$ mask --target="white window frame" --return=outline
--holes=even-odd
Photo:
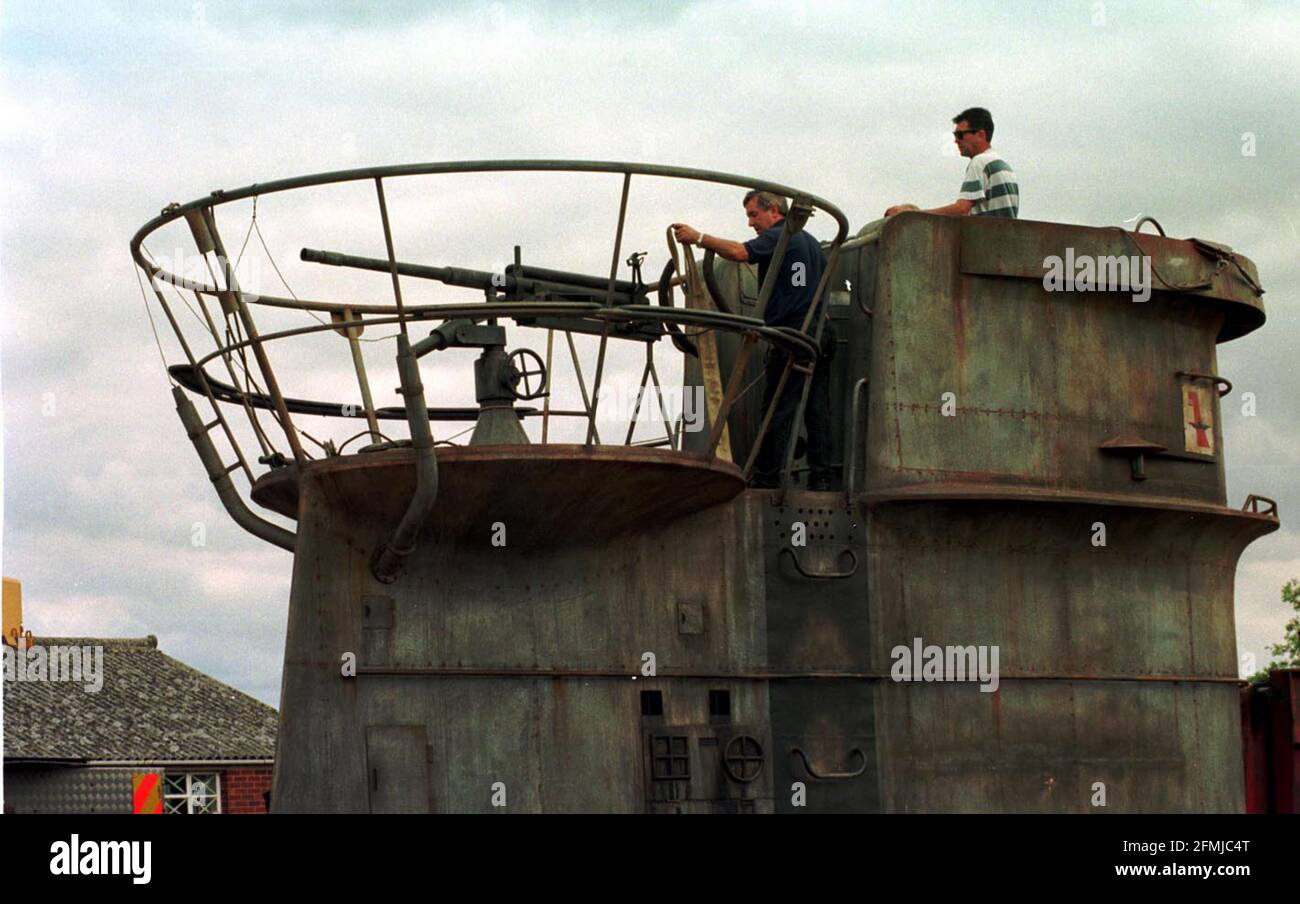
[[[221,776],[219,772],[210,773],[184,773],[185,794],[168,793],[167,781],[181,778],[181,773],[165,773],[163,786],[164,792],[164,813],[170,812],[167,803],[185,801],[185,808],[182,812],[189,815],[208,813],[221,814]],[[214,795],[196,794],[194,788],[194,778],[206,779],[210,776],[214,781]],[[197,803],[200,807],[208,800],[215,800],[215,810],[195,809]]]

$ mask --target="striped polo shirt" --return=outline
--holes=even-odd
[[[975,202],[970,213],[976,216],[987,216],[1018,217],[1019,192],[1016,174],[1007,162],[991,149],[971,157],[958,198]]]

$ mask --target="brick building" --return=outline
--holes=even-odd
[[[6,813],[162,812],[167,813],[266,813],[268,808],[278,715],[275,709],[162,653],[152,635],[142,639],[32,638],[30,648],[4,646],[4,792]]]

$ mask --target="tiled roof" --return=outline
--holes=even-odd
[[[139,639],[69,638],[33,638],[33,644],[45,647],[103,647],[102,689],[88,693],[85,673],[81,682],[8,680],[8,668],[4,685],[4,758],[9,759],[112,760],[138,761],[268,759],[273,758],[278,719],[277,710],[160,652],[154,635]]]

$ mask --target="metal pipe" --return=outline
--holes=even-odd
[[[205,373],[199,377],[199,387],[208,399],[215,417],[220,423],[250,483],[255,482],[251,471],[229,425],[223,415],[206,377]],[[192,350],[186,341],[179,325],[152,273],[147,273],[149,284],[170,324],[191,367],[198,369]]]
[[[543,416],[541,435],[542,444],[547,443],[551,410],[551,393],[547,392],[543,401]],[[548,379],[552,371],[554,329],[547,329],[546,357],[545,366]]]
[[[363,327],[344,327],[342,331],[348,342],[359,386],[367,422],[370,429],[372,441],[379,442],[382,436],[378,426],[376,412],[359,341],[359,337]],[[345,311],[339,318],[345,322],[353,319],[352,311]]]
[[[653,361],[653,346],[647,346],[648,367],[654,389],[657,395],[661,418],[665,427],[669,447],[676,450],[677,446],[676,436],[663,399],[662,387]]]
[[[581,395],[585,410],[585,415],[591,424],[594,424],[594,417],[592,411],[574,341],[571,332],[565,330],[565,333]],[[600,442],[598,431],[594,431],[596,443]]]
[[[187,365],[173,365],[167,369],[172,379],[191,392],[211,396],[213,400],[230,403],[247,403],[256,409],[269,410],[274,405],[265,394],[258,392],[246,393],[243,389],[220,381]],[[326,417],[365,418],[365,413],[358,409],[349,413],[349,406],[341,402],[286,398],[285,402],[291,412]],[[481,411],[478,405],[458,407],[432,407],[428,408],[430,421],[475,421]],[[377,408],[375,412],[377,420],[407,420],[404,406]],[[516,407],[515,412],[520,418],[536,416],[540,412],[536,408]],[[367,428],[359,436],[372,432]],[[232,437],[232,446],[238,448]],[[576,412],[584,417],[586,412]]]
[[[858,441],[858,431],[857,427],[861,408],[862,391],[869,381],[869,377],[862,377],[855,383],[853,391],[849,418],[847,419],[848,429],[846,436],[847,447],[844,457],[846,461],[846,473],[842,476],[845,488],[846,502],[851,500],[856,488],[856,453]]]
[[[746,481],[749,480],[754,466],[762,447],[762,442],[773,418],[778,403],[784,391],[794,362],[787,360],[769,405],[760,424],[744,467],[743,472]]]
[[[605,308],[593,303],[559,303],[504,302],[433,306],[421,312],[421,316],[407,319],[428,320],[462,317],[476,319],[491,317],[508,317],[514,319],[532,319],[536,312],[549,315],[612,320],[642,320],[690,324],[739,332],[751,332],[802,359],[815,357],[818,350],[811,337],[792,329],[777,327],[766,327],[751,318],[708,311],[697,311],[648,305]],[[379,326],[397,324],[398,317],[316,324],[269,333],[256,339],[243,339],[206,355],[194,365],[200,368],[224,353],[262,342],[336,329],[343,326],[362,325]]]
[[[847,218],[836,206],[823,199],[782,184],[724,172],[661,165],[607,161],[553,160],[485,160],[393,165],[318,173],[250,185],[239,189],[214,191],[209,196],[183,204],[171,206],[137,230],[130,243],[133,258],[145,272],[159,271],[143,259],[141,252],[142,242],[156,229],[194,210],[300,188],[387,177],[494,172],[573,172],[633,174],[716,183],[769,192],[785,197],[804,197],[817,208],[831,215],[838,224],[837,239],[842,242],[847,236],[849,227]],[[164,272],[174,282],[179,278]]]
[[[225,508],[236,523],[258,537],[291,552],[296,550],[296,534],[258,516],[249,510],[230,479],[229,473],[207,434],[207,429],[182,387],[177,386],[172,389],[178,414]]]
[[[189,212],[185,217],[210,278],[215,286],[218,281],[208,255],[216,252],[216,246],[200,211]],[[276,452],[265,434],[253,408],[245,400],[244,407],[263,455],[267,460]],[[204,294],[195,290],[194,295],[216,346],[220,346],[222,339],[204,299]],[[239,382],[231,356],[227,355],[223,359],[232,384],[238,386]],[[221,302],[223,313],[223,323],[228,327],[228,313],[233,313],[233,305],[228,305],[223,298]],[[242,452],[236,444],[236,450],[242,462]],[[253,477],[245,464],[251,484]],[[246,372],[245,379],[249,379]]]
[[[398,347],[397,366],[409,422],[416,469],[416,488],[404,515],[389,541],[377,549],[372,565],[372,574],[382,583],[392,583],[403,560],[414,551],[416,537],[427,518],[436,499],[438,484],[437,462],[417,360],[412,351],[408,336],[403,332],[397,336]]]
[[[1154,226],[1162,237],[1166,235],[1165,231],[1159,222],[1153,216],[1144,216],[1138,220],[1133,228],[1133,232],[1140,232],[1143,225],[1150,223]]]
[[[879,240],[879,232],[873,232],[865,235],[861,235],[843,242],[839,247],[841,251],[846,251],[855,250]]]
[[[606,301],[606,307],[612,306],[616,289],[617,275],[630,186],[631,172],[624,174],[615,240],[610,269]],[[596,428],[596,419],[610,324],[606,322],[603,326],[599,345],[595,376],[593,380],[591,414],[585,444],[591,445]]]
[[[291,448],[296,463],[301,466],[306,459],[273,371],[234,272],[234,268],[228,256],[223,242],[215,223],[214,212],[209,208],[205,208],[203,214],[227,283],[227,288],[234,296],[237,312],[266,383],[267,392],[275,403],[275,408]]]
[[[715,414],[711,425],[707,456],[713,457],[722,438],[732,404],[737,395],[751,353],[756,341],[754,333],[746,333],[743,338],[741,347],[736,357],[723,397]]]
[[[634,434],[637,418],[641,409],[643,399],[650,371],[650,366],[649,357],[647,354],[647,362],[642,374],[635,406],[630,419],[627,434],[625,440],[624,445],[630,445]],[[647,345],[647,352],[652,347]]]
[[[351,353],[358,380],[366,418],[374,441],[378,442],[380,437],[375,408],[358,339],[350,334],[348,338]]]
[[[817,324],[813,338],[818,351],[818,358],[814,358],[812,370],[803,382],[799,400],[794,413],[794,420],[783,456],[779,483],[783,494],[788,484],[789,475],[800,427],[803,422],[807,402],[816,368],[823,365],[820,360],[820,342],[825,325],[829,320],[829,304],[824,304],[823,300],[839,256],[839,247],[837,243],[832,250],[821,278],[815,290],[808,312],[805,316],[801,331],[806,334],[814,316]],[[779,401],[779,397],[774,397],[774,405]]]
[[[247,389],[243,393],[245,397],[241,401],[248,416],[263,456],[269,457],[275,451],[271,445],[263,430],[254,410],[247,402]],[[202,293],[194,292],[195,298],[203,314],[216,345],[220,346],[221,338],[208,309]],[[235,371],[231,355],[222,355],[232,385],[239,389],[239,380]],[[250,484],[253,480],[250,469],[249,474]]]
[[[406,335],[407,331],[406,320],[400,288],[400,284],[383,185],[381,177],[375,177],[375,182],[388,258],[388,265],[392,280],[395,299],[399,321],[399,330],[402,335]]]

